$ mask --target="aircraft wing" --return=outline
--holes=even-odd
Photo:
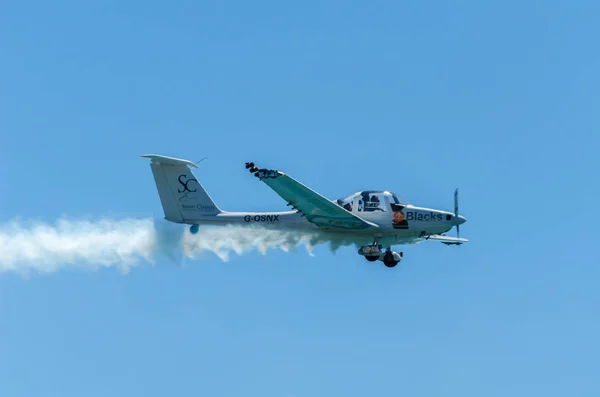
[[[304,215],[308,221],[318,226],[324,230],[339,230],[376,231],[380,229],[378,225],[363,219],[355,215],[282,172],[274,170],[259,169],[254,173],[258,178],[272,189],[290,205]],[[252,163],[247,163],[251,165],[251,170],[256,169]]]
[[[439,241],[445,244],[450,245],[459,245],[469,241],[467,239],[454,237],[450,236],[440,235],[431,235],[425,239]]]

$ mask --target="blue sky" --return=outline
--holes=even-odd
[[[0,273],[0,396],[146,396],[183,395],[308,396],[402,394],[425,396],[596,395],[600,392],[599,369],[598,208],[600,54],[597,50],[599,2],[589,1],[338,2],[119,2],[103,1],[3,2],[0,18],[0,224],[18,218],[52,224],[59,218],[163,217],[148,163],[138,156],[152,152],[195,160],[208,156],[196,173],[220,207],[227,210],[285,210],[285,202],[244,170],[245,160],[283,170],[330,199],[365,189],[389,189],[419,205],[451,209],[453,189],[461,188],[461,211],[469,220],[460,230],[471,242],[457,248],[431,242],[402,248],[406,257],[395,270],[365,260],[349,247],[332,254],[326,246],[316,247],[313,258],[300,248],[295,254],[274,250],[263,256],[254,252],[223,262],[213,254],[178,267],[167,261],[136,267],[125,276],[113,268],[91,271],[70,267],[26,279],[13,272]]]

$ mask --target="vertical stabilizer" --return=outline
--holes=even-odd
[[[186,160],[153,154],[140,156],[151,160],[151,168],[165,215],[165,219],[173,222],[184,223],[188,220],[197,219],[209,215],[216,215],[222,212],[206,191],[192,172],[191,168],[198,168],[193,162]]]

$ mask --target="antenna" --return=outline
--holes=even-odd
[[[198,161],[194,163],[197,167],[197,163],[198,164],[208,158],[207,157],[206,155],[205,157]]]

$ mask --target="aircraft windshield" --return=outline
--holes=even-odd
[[[391,202],[392,202],[396,204],[402,204],[404,203],[400,201],[396,195],[392,193],[391,196],[392,198]]]
[[[384,212],[388,211],[388,205],[386,202],[398,204],[407,204],[405,200],[400,200],[396,194],[386,191],[362,191],[340,199],[336,200],[336,203],[349,211],[355,210],[359,212],[375,212],[377,211]]]
[[[353,209],[353,202],[356,195],[352,195],[341,199],[336,200],[337,204],[349,211],[352,211]]]
[[[374,191],[364,191],[360,193],[358,203],[358,211],[360,212],[364,211],[367,212],[380,211],[385,212],[386,205],[385,204],[384,192]]]

